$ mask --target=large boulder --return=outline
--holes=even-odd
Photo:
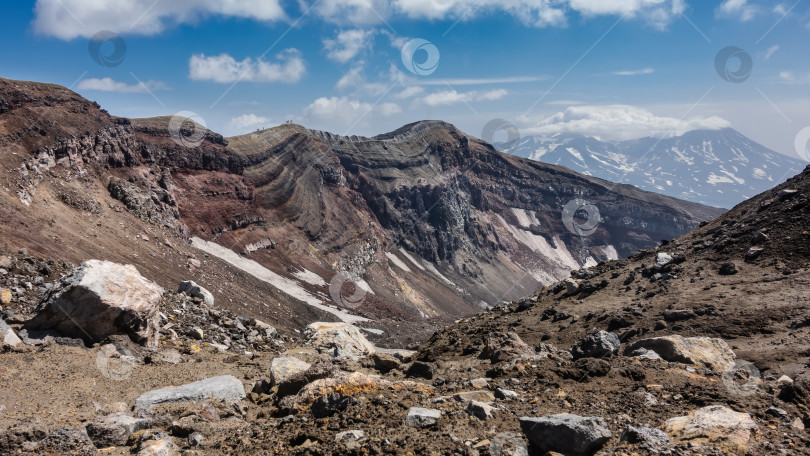
[[[589,456],[593,454],[605,445],[612,435],[605,421],[598,417],[586,417],[570,414],[557,414],[538,418],[524,417],[520,418],[521,429],[531,443],[543,452],[558,452],[572,456]]]
[[[724,406],[716,405],[702,408],[695,411],[686,416],[675,417],[665,422],[663,429],[672,439],[680,442],[693,443],[700,445],[711,445],[726,453],[745,454],[751,435],[751,431],[755,431],[758,427],[749,414],[736,412]]]
[[[582,358],[606,358],[614,354],[618,353],[620,346],[620,341],[618,336],[614,333],[596,329],[592,329],[581,339],[574,344],[571,349],[571,354],[575,360]]]
[[[358,359],[375,353],[375,348],[361,333],[358,328],[349,324],[340,322],[316,322],[307,326],[304,333],[307,343],[322,353],[327,353],[336,358],[343,358]]]
[[[214,299],[213,294],[193,281],[183,281],[179,284],[178,293],[185,293],[188,297],[197,298],[201,300],[210,307],[213,307],[214,303]]]
[[[674,335],[641,340],[632,344],[627,350],[630,354],[639,349],[645,349],[653,351],[666,361],[685,363],[707,368],[719,372],[725,372],[734,367],[735,354],[724,340],[716,338],[701,337],[685,338],[681,336]]]
[[[55,330],[69,337],[80,338],[88,342],[97,342],[116,334],[126,334],[134,341],[150,347],[157,347],[159,335],[159,304],[164,291],[161,287],[141,276],[134,266],[96,260],[90,260],[77,267],[72,273],[64,278],[45,296],[36,309],[36,315],[24,325],[28,330]]]
[[[218,399],[236,402],[240,401],[246,397],[244,387],[238,379],[229,375],[214,377],[176,387],[171,387],[147,392],[138,397],[135,402],[135,411],[148,410],[153,406],[159,404],[195,401],[201,401],[207,399]]]

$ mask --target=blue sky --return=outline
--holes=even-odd
[[[0,77],[51,82],[70,87],[118,116],[137,117],[194,112],[212,129],[230,135],[273,126],[288,120],[341,134],[374,135],[422,119],[443,119],[478,137],[491,119],[502,118],[516,125],[523,135],[573,131],[609,139],[676,135],[692,129],[731,127],[780,152],[796,156],[795,139],[810,123],[810,1],[710,0],[221,0],[42,0],[5,2],[0,7]],[[726,64],[716,68],[717,54],[730,45],[740,49]],[[419,70],[429,56],[438,58],[438,66]],[[419,49],[412,58],[403,59],[403,49]],[[750,55],[751,71],[739,66]],[[94,36],[101,51],[89,50]]]

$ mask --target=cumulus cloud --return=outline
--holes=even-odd
[[[96,0],[37,0],[34,10],[35,16],[33,25],[37,33],[68,40],[78,37],[91,37],[100,30],[109,30],[121,34],[155,35],[177,24],[195,22],[207,16],[216,15],[230,17],[247,18],[262,21],[272,21],[285,20],[286,16],[278,0],[242,0],[238,1],[202,0],[177,0],[156,2],[152,0],[117,0],[113,2],[100,2]]]
[[[132,84],[116,81],[108,77],[103,78],[89,78],[81,80],[77,85],[78,90],[98,91],[124,93],[146,93],[161,90],[168,90],[169,88],[166,84],[160,81],[149,80]]]
[[[464,92],[460,92],[451,89],[432,93],[419,100],[426,105],[433,107],[451,105],[459,103],[467,103],[479,101],[494,101],[502,98],[509,93],[504,89],[500,89],[484,92],[474,91]]]
[[[718,16],[739,18],[742,22],[747,22],[753,19],[759,11],[758,7],[749,3],[748,0],[725,0],[718,8],[717,12]]]
[[[295,49],[287,49],[276,56],[277,62],[269,62],[259,59],[246,58],[240,61],[235,60],[232,56],[224,53],[216,56],[207,56],[203,54],[193,55],[190,59],[189,65],[191,80],[210,81],[221,83],[229,83],[241,81],[270,83],[274,82],[291,83],[299,82],[306,72],[306,66],[299,51]]]
[[[540,27],[566,25],[568,14],[576,13],[586,16],[612,15],[644,18],[656,27],[662,28],[685,9],[685,0],[502,0],[298,0],[301,9],[326,21],[342,25],[360,26],[381,24],[394,17],[435,20],[472,20],[494,12],[503,12],[511,15],[526,25]],[[266,22],[290,20],[279,0],[175,0],[169,1],[139,0],[119,0],[104,7],[99,0],[37,0],[35,7],[34,29],[41,34],[68,40],[78,37],[89,37],[101,30],[109,30],[121,34],[155,35],[180,24],[198,22],[206,17],[215,16],[243,18]],[[745,0],[726,0],[722,8],[732,11],[749,11]]]
[[[231,130],[237,132],[248,132],[260,128],[266,128],[273,122],[270,118],[251,113],[249,114],[245,114],[231,119],[228,124]]]
[[[719,117],[694,117],[683,119],[658,116],[647,110],[633,106],[621,105],[610,105],[608,106],[580,106],[570,107],[563,112],[559,112],[544,119],[534,125],[521,129],[523,133],[541,135],[568,132],[578,133],[596,137],[606,140],[625,140],[649,136],[656,137],[668,137],[677,136],[696,129],[708,129],[713,130],[731,127],[730,122]]]
[[[323,42],[328,58],[341,63],[345,63],[353,59],[362,51],[370,47],[374,32],[370,30],[353,29],[340,32],[335,39],[325,39]]]

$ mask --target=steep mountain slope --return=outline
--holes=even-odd
[[[64,87],[0,79],[0,159],[8,171],[3,177],[2,238],[6,249],[25,247],[75,264],[91,257],[136,264],[146,276],[169,288],[189,277],[211,290],[220,305],[258,316],[291,331],[314,319],[352,321],[393,345],[420,340],[442,323],[526,293],[566,275],[570,269],[629,254],[685,232],[721,211],[585,176],[560,168],[506,155],[442,122],[421,122],[375,138],[340,137],[290,124],[248,135],[228,139],[190,124],[175,127],[169,117],[131,120],[113,117]],[[570,227],[585,224],[575,210],[585,202],[601,212],[587,236]],[[564,208],[572,201],[578,201],[567,214]]]
[[[643,189],[713,206],[729,208],[780,183],[799,172],[806,164],[768,149],[732,129],[692,131],[677,137],[661,139],[649,138],[611,143],[577,134],[565,133],[548,136],[534,136],[523,138],[516,144],[506,146],[508,152],[519,156],[567,167],[575,171],[613,181],[630,184]]]

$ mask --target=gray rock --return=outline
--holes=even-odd
[[[116,334],[127,334],[132,340],[156,348],[159,335],[159,321],[158,308],[164,291],[161,287],[141,276],[134,266],[90,259],[60,281],[58,286],[44,297],[37,309],[35,317],[24,325],[27,330],[55,330],[67,336],[97,342]]]
[[[486,420],[492,417],[492,415],[494,408],[486,403],[477,401],[469,401],[466,408],[467,413],[481,420]]]
[[[521,429],[531,443],[542,451],[554,451],[573,456],[590,456],[601,448],[610,439],[612,435],[605,421],[598,417],[583,417],[571,414],[559,414],[539,418],[525,417],[520,418]]]
[[[514,433],[501,433],[493,437],[489,446],[489,451],[492,456],[529,456],[528,445],[521,435]]]
[[[336,443],[342,443],[347,449],[351,450],[355,450],[361,447],[363,442],[367,440],[366,434],[361,430],[352,430],[338,433],[335,440]]]
[[[135,410],[146,410],[157,404],[193,401],[198,401],[213,398],[231,401],[240,401],[246,397],[244,387],[238,379],[229,375],[202,380],[177,387],[173,387],[150,391],[139,396],[135,402]]]
[[[22,341],[15,333],[12,328],[7,325],[1,318],[0,321],[0,346],[8,346],[13,347],[18,345],[22,343]]]
[[[307,341],[307,343],[322,353],[327,353],[333,357],[340,358],[358,359],[375,353],[375,348],[362,334],[357,327],[344,323],[317,322],[308,325],[304,332],[304,336]]]
[[[434,409],[430,409],[415,407],[411,407],[406,417],[405,425],[411,427],[417,427],[422,428],[436,426],[441,415],[441,411]]]
[[[184,281],[179,284],[178,293],[184,293],[189,297],[201,299],[204,303],[210,307],[214,307],[214,297],[210,292],[193,281]]]
[[[202,329],[198,327],[194,327],[189,331],[188,335],[192,338],[196,340],[203,340],[204,338],[204,333]]]
[[[778,408],[774,407],[770,407],[764,412],[768,415],[778,418],[783,421],[788,422],[789,420],[788,414],[785,410]]]
[[[276,385],[286,382],[298,374],[307,371],[311,366],[310,364],[291,356],[286,356],[273,359],[270,370],[271,370],[271,382]]]
[[[197,432],[192,432],[188,437],[188,441],[190,446],[194,447],[198,447],[202,445],[205,439],[203,435],[201,433]]]
[[[673,261],[673,257],[667,253],[662,252],[657,254],[655,264],[656,267],[661,268],[669,264]]]
[[[691,364],[711,369],[718,372],[725,372],[733,367],[736,356],[726,342],[721,339],[702,337],[686,338],[676,335],[639,340],[628,347],[628,352],[633,353],[640,348],[655,351],[663,360]]]
[[[103,448],[117,446],[125,446],[130,435],[141,430],[149,428],[149,421],[142,418],[137,418],[125,413],[117,413],[98,418],[86,426],[86,430],[89,437],[93,442],[97,448]]]
[[[259,320],[255,320],[255,326],[264,332],[264,337],[271,339],[275,339],[278,335],[277,329],[274,327],[264,322]]]
[[[517,392],[510,390],[501,388],[497,388],[494,394],[496,398],[503,400],[516,398],[519,396]]]
[[[569,278],[564,280],[564,284],[566,288],[566,294],[568,295],[572,295],[578,292],[580,288],[580,283],[573,279]]]
[[[637,444],[641,448],[655,453],[667,451],[670,447],[670,440],[666,433],[658,429],[646,427],[640,427],[636,428],[631,426],[624,430],[620,440],[633,444]]]
[[[587,358],[605,358],[618,353],[620,346],[620,340],[616,334],[602,330],[593,329],[588,332],[586,336],[575,343],[571,349],[571,353],[574,359]]]
[[[710,444],[718,449],[729,450],[740,454],[745,452],[752,432],[759,428],[748,413],[739,413],[719,404],[698,409],[688,415],[672,418],[664,423],[663,430],[675,441],[685,443],[694,443],[699,445]]]
[[[170,436],[166,435],[161,438],[143,441],[139,446],[138,456],[175,456],[180,454],[179,449]]]

